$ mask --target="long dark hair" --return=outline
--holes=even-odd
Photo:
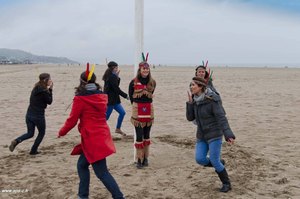
[[[85,86],[89,83],[94,83],[96,85],[97,89],[98,90],[102,90],[101,86],[97,83],[96,84],[96,79],[97,79],[95,74],[93,72],[91,79],[88,81],[87,82],[86,71],[85,71],[81,73],[80,78],[80,83],[78,87],[75,87],[75,95],[76,95],[86,92],[86,90]]]
[[[115,62],[114,61],[110,61],[107,65],[108,67],[105,72],[102,78],[103,81],[107,81],[112,74],[113,73],[113,69],[119,65]]]
[[[38,86],[44,88],[42,89],[47,89],[48,82],[50,79],[50,74],[46,73],[41,73],[39,76],[39,82],[35,83],[34,88]]]
[[[107,81],[112,74],[113,68],[107,68],[102,78],[103,81]]]

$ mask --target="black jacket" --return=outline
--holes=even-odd
[[[120,89],[119,84],[120,86],[120,79],[117,75],[113,74],[104,82],[104,94],[105,92],[108,96],[108,105],[115,105],[121,103],[121,101],[119,96],[120,94],[123,98],[127,98],[128,95]]]
[[[39,116],[44,116],[45,112],[45,109],[48,107],[46,106],[51,104],[53,99],[52,94],[52,89],[50,89],[48,90],[39,86],[35,86],[32,91],[31,94],[30,99],[30,103],[28,108],[27,113],[32,114]]]
[[[214,92],[211,92],[206,95],[204,100],[199,102],[192,101],[192,103],[188,102],[186,104],[186,116],[188,121],[192,121],[195,120],[197,124],[197,139],[203,139],[209,142],[209,141],[224,135],[226,140],[230,138],[236,139],[229,125],[227,120],[225,111],[221,103],[221,97]]]

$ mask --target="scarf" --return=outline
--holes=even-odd
[[[213,92],[210,88],[207,88],[204,92],[199,95],[194,95],[194,97],[193,98],[197,105],[201,102],[205,100],[203,99],[207,98],[205,96]]]
[[[89,83],[85,85],[85,89],[89,91],[97,90],[97,88],[95,84],[96,83]]]

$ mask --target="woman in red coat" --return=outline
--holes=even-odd
[[[112,175],[108,171],[106,163],[106,157],[116,152],[112,139],[109,128],[106,122],[105,112],[106,113],[108,99],[107,95],[102,93],[100,85],[96,83],[96,77],[93,73],[93,68],[91,71],[87,71],[82,73],[80,77],[80,85],[76,89],[75,95],[71,112],[63,127],[59,130],[58,137],[66,135],[76,125],[79,118],[78,130],[81,135],[81,144],[75,146],[71,154],[74,155],[80,155],[77,165],[78,174],[80,179],[78,195],[79,198],[88,198],[89,194],[89,184],[90,180],[89,165],[91,164],[96,175],[110,192],[113,198],[123,198],[123,195],[118,186],[118,185]]]

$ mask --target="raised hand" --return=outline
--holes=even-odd
[[[187,91],[188,97],[188,102],[192,103],[191,102],[193,101],[191,92],[189,91]]]

